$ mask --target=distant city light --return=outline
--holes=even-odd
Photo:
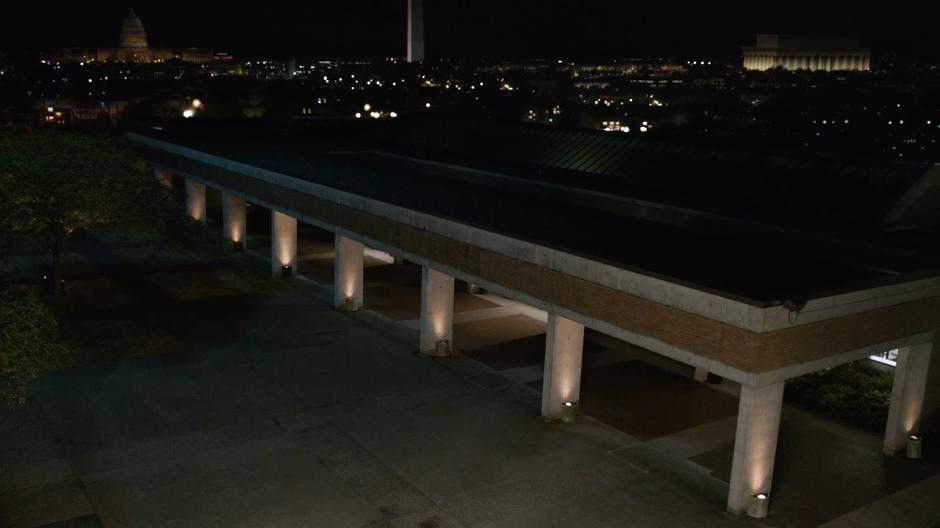
[[[194,108],[200,108],[202,107],[202,103],[200,99],[194,99],[192,102],[193,109]]]
[[[398,116],[397,112],[392,111],[392,112],[389,113],[389,116],[392,118],[397,118]]]
[[[431,108],[431,104],[432,103],[429,102],[425,103],[425,108]]]
[[[367,103],[363,105],[363,110],[367,112],[369,112],[372,108],[372,106],[368,103]]]
[[[358,111],[355,115],[356,118],[358,119],[362,117],[362,114],[359,112]]]
[[[184,118],[190,118],[194,117],[195,113],[196,112],[192,109],[185,109],[182,114]]]

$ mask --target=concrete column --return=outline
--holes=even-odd
[[[205,224],[207,220],[206,215],[206,185],[187,179],[185,182],[185,197],[186,211],[193,219]]]
[[[294,217],[272,210],[271,215],[271,262],[272,276],[282,276],[284,266],[290,266],[290,275],[297,274],[297,221]]]
[[[154,168],[153,170],[155,177],[159,183],[171,189],[173,185],[173,176],[171,172],[162,169]]]
[[[359,310],[363,303],[363,264],[364,244],[337,234],[335,238],[334,287],[334,303],[336,308],[354,311]]]
[[[900,348],[898,353],[883,449],[886,454],[894,455],[906,446],[908,435],[919,432],[932,350],[932,343],[928,343]]]
[[[424,61],[425,55],[424,47],[423,16],[423,0],[408,0],[407,36],[408,40],[407,45],[407,63]]]
[[[728,511],[734,513],[744,513],[747,509],[749,498],[759,493],[770,493],[781,412],[784,387],[784,382],[780,382],[758,388],[742,385],[740,399],[727,506]]]
[[[425,266],[422,269],[421,296],[420,334],[420,353],[427,355],[438,355],[436,345],[440,341],[448,341],[446,353],[449,354],[453,343],[453,330],[454,278]]]
[[[542,395],[542,416],[546,419],[554,419],[561,416],[563,403],[567,401],[578,402],[580,397],[580,389],[584,328],[581,324],[558,315],[550,313],[548,317]]]
[[[233,245],[244,245],[247,236],[246,203],[244,199],[227,193],[222,193],[222,209],[223,235],[225,239]]]
[[[697,381],[703,382],[707,381],[708,377],[708,372],[706,368],[700,367],[694,367],[694,379]]]

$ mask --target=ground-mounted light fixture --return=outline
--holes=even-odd
[[[355,296],[350,296],[345,299],[345,304],[344,306],[346,311],[351,312],[357,312],[360,308],[358,300]]]
[[[289,265],[283,265],[281,268],[281,274],[282,278],[292,277],[292,267]]]
[[[244,242],[240,241],[233,241],[231,247],[232,251],[237,252],[239,252],[244,251],[245,247],[244,246]]]
[[[910,434],[908,438],[906,450],[906,457],[909,459],[920,459],[922,455],[923,437],[919,434]]]
[[[764,518],[768,515],[769,507],[769,493],[759,493],[750,497],[748,503],[747,516],[755,518]]]
[[[578,409],[578,402],[570,401],[565,401],[562,405],[561,421],[566,423],[570,423],[574,421],[577,415]]]
[[[450,354],[450,342],[447,340],[440,340],[435,342],[435,355],[438,357],[448,357]]]

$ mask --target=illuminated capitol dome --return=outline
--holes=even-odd
[[[148,48],[147,36],[142,22],[131,7],[128,14],[122,24],[120,35],[120,46],[123,48]]]
[[[120,26],[118,47],[90,49],[75,48],[62,50],[51,56],[49,60],[68,62],[89,62],[93,61],[104,62],[141,63],[160,63],[175,59],[183,62],[196,63],[211,63],[214,58],[214,50],[199,48],[187,48],[180,50],[150,47],[147,34],[143,22],[134,9],[130,7]],[[157,40],[160,40],[161,28],[157,27]],[[163,35],[167,31],[163,27]],[[115,16],[115,23],[119,19]]]

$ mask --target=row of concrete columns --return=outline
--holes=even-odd
[[[761,386],[742,384],[740,395],[727,509],[735,513],[745,512],[752,497],[761,493],[770,495],[784,389],[784,381]],[[555,313],[550,313],[547,322],[541,414],[547,421],[562,417],[567,403],[575,405],[579,402],[585,326]],[[909,435],[918,431],[923,404],[931,353],[931,342],[900,348],[884,445],[885,453],[894,454],[905,447]],[[422,354],[433,356],[448,355],[452,348],[453,336],[455,278],[425,265],[421,273],[421,303],[419,349]],[[361,308],[363,301],[363,243],[337,233],[335,240],[335,307],[353,312]],[[280,212],[272,210],[271,245],[272,274],[279,275],[297,273],[297,219]],[[226,238],[234,244],[245,240],[245,199],[223,193],[223,228]],[[205,222],[205,185],[188,181],[185,186],[187,211],[195,219]],[[695,378],[703,382],[707,379],[707,369],[696,367]]]
[[[745,65],[746,69],[766,70],[781,67],[790,70],[801,69],[815,71],[866,71],[870,69],[870,57],[866,55],[815,55],[753,55],[745,57]]]

